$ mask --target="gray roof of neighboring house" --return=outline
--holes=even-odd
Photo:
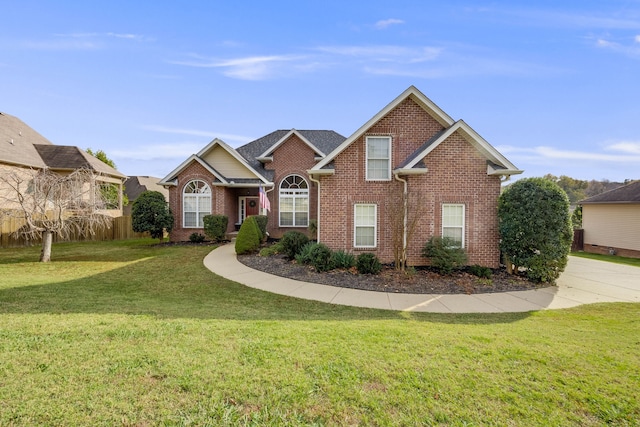
[[[125,178],[125,175],[75,146],[65,146],[55,145],[16,117],[0,112],[0,163],[5,163],[35,168],[47,168],[62,170],[70,170],[82,168],[88,168],[105,175],[121,178]]]
[[[640,180],[637,180],[630,183],[586,199],[578,203],[580,204],[614,203],[640,203]]]
[[[35,144],[44,145],[53,145],[50,141],[24,123],[19,118],[0,112],[0,162],[30,167],[41,168],[47,167],[34,146]]]
[[[163,194],[163,195],[167,201],[169,196],[169,191],[158,183],[161,179],[156,177],[144,176],[130,176],[124,184],[126,194],[130,202],[132,202],[137,199],[142,192],[147,191],[157,191]]]
[[[277,130],[236,149],[237,152],[244,157],[251,166],[269,180],[273,180],[274,171],[265,169],[262,164],[257,158],[288,134],[292,130]],[[334,131],[328,130],[297,130],[300,134],[321,151],[325,154],[329,153],[343,142],[346,138]]]

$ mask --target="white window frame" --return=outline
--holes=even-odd
[[[392,148],[392,138],[389,136],[367,136],[365,139],[365,158],[366,180],[369,181],[391,181],[391,170]],[[369,152],[369,141],[373,139],[387,140],[388,148],[388,157],[370,157]],[[383,178],[371,178],[369,175],[369,160],[387,160],[387,176]]]
[[[369,203],[359,203],[354,205],[353,217],[354,219],[353,223],[354,225],[353,242],[354,248],[362,249],[373,248],[377,248],[377,208],[377,204]],[[358,224],[358,214],[357,216],[358,207],[374,207],[374,213],[373,224],[363,224],[365,225]],[[370,228],[373,227],[373,245],[358,245],[357,240],[357,232],[359,228]]]
[[[466,247],[465,237],[466,231],[466,208],[465,204],[457,203],[446,203],[442,204],[441,213],[441,221],[442,225],[441,230],[441,234],[444,238],[445,234],[445,229],[461,229],[461,249]],[[462,207],[462,213],[461,224],[445,224],[445,209],[448,207]]]
[[[212,196],[211,187],[205,181],[198,179],[188,181],[183,188],[182,195],[182,219],[183,228],[203,228],[204,226],[202,219],[204,215],[200,214],[211,214]],[[196,225],[187,225],[186,216],[187,212],[196,214]],[[186,210],[186,197],[194,198],[195,204],[195,210]],[[201,190],[197,192],[186,192],[188,188],[193,184],[191,183],[202,183]],[[201,201],[205,201],[208,197],[208,203],[206,204],[208,210],[202,206]]]
[[[278,213],[279,227],[289,227],[293,228],[308,227],[309,223],[310,198],[309,183],[304,177],[298,174],[290,174],[283,178],[279,186],[279,198]],[[306,188],[296,188],[288,187],[283,189],[283,184],[289,181],[290,178],[299,178],[306,186]],[[292,199],[293,210],[282,211],[282,203],[283,199]],[[282,213],[292,213],[292,224],[282,224]],[[296,219],[298,214],[303,212],[306,213],[304,224],[299,224]],[[306,211],[299,208],[301,201],[306,199]]]

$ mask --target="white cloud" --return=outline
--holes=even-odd
[[[251,56],[242,58],[226,59],[223,60],[203,58],[192,54],[195,59],[191,61],[168,61],[173,64],[192,67],[207,68],[219,68],[223,69],[223,74],[229,77],[245,80],[264,80],[278,75],[278,72],[283,72],[283,65],[295,61],[303,59],[303,56],[287,55]]]
[[[323,46],[316,49],[320,52],[344,56],[363,58],[367,58],[371,60],[385,62],[396,62],[411,63],[429,61],[439,57],[444,48],[430,46],[416,47],[410,47],[391,45],[356,46],[352,45],[350,46]]]
[[[186,160],[191,154],[195,154],[203,148],[203,144],[192,142],[178,142],[180,143],[160,144],[154,144],[142,146],[138,145],[129,149],[123,149],[111,150],[110,154],[115,159],[140,160],[176,159]]]
[[[247,136],[207,131],[193,129],[175,128],[162,126],[150,125],[148,126],[142,126],[143,129],[155,132],[184,135],[203,137],[212,139],[214,138],[218,138],[228,143],[235,142],[245,144],[256,138],[247,137]],[[196,151],[199,151],[201,147]]]
[[[622,152],[634,155],[640,155],[640,142],[630,141],[619,141],[621,142],[612,143],[604,148],[605,150]]]
[[[640,46],[637,45],[640,43],[640,36],[636,36],[634,40],[634,44],[625,45],[618,42],[607,40],[603,38],[596,39],[596,47],[609,50],[613,52],[620,53],[630,57],[640,57]]]
[[[529,148],[522,148],[510,146],[495,147],[502,153],[511,155],[515,158],[521,157],[531,161],[540,160],[576,160],[613,163],[635,163],[640,162],[640,147],[636,146],[639,151],[629,153],[636,155],[622,154],[607,154],[599,152],[592,152],[569,150],[561,150],[554,147],[544,146],[540,146]]]
[[[406,23],[403,20],[391,18],[392,19],[381,20],[375,23],[374,27],[377,29],[385,29],[392,25],[397,25]]]
[[[634,39],[635,43],[640,43],[640,35],[636,35]]]

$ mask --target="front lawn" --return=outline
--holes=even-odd
[[[0,249],[0,425],[283,425],[638,425],[640,378],[639,304],[600,304],[564,310],[529,313],[457,315],[406,313],[345,307],[269,294],[218,277],[205,269],[201,261],[213,246],[155,246],[152,240],[53,245],[53,263],[37,263],[39,248]]]
[[[571,252],[572,257],[573,256],[603,261],[621,264],[633,266],[640,267],[640,258],[623,257],[615,255],[609,255],[599,254],[584,252]]]

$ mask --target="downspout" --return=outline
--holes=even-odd
[[[402,262],[402,269],[404,272],[406,262],[407,254],[406,255],[407,247],[407,238],[408,216],[408,205],[407,201],[408,197],[408,184],[406,179],[400,178],[398,173],[393,173],[396,180],[403,183],[403,231]]]
[[[265,193],[267,196],[268,198],[268,193],[269,193],[275,190],[275,182],[273,186],[271,189],[267,190],[265,188]],[[265,210],[264,215],[267,215],[266,209],[261,209],[261,215],[263,210],[264,212]]]
[[[320,243],[320,222],[321,224],[320,217],[320,199],[321,201],[320,194],[320,190],[321,186],[320,181],[313,178],[313,175],[309,174],[309,177],[311,181],[317,183],[318,188],[317,197],[317,214],[316,235],[317,233],[316,239],[317,243]]]

